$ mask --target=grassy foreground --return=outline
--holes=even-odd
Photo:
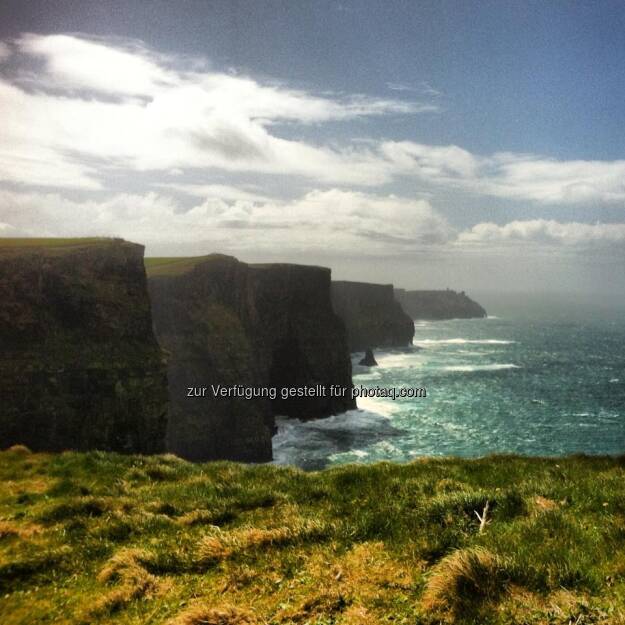
[[[625,459],[599,458],[534,459],[502,456],[470,461],[457,459],[425,460],[406,465],[349,466],[308,474],[295,469],[218,463],[194,465],[172,456],[144,457],[99,453],[34,454],[20,447],[0,453],[0,623],[4,625],[46,623],[166,623],[172,625],[332,624],[367,625],[382,623],[517,623],[584,624],[625,622]]]

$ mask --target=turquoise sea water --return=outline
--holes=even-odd
[[[354,367],[354,385],[372,387],[426,387],[427,398],[358,400],[359,409],[325,419],[306,422],[279,420],[279,432],[274,438],[274,462],[312,469],[349,462],[408,461],[420,456],[454,455],[468,457],[504,452],[532,455],[597,454],[625,454],[625,318],[620,315],[570,317],[565,314],[552,317],[538,314],[522,316],[495,316],[485,319],[433,322],[417,321],[413,348],[375,352],[379,368]]]

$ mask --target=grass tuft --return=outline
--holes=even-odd
[[[197,605],[186,610],[177,616],[167,622],[167,625],[259,625],[260,622],[250,613],[231,606],[227,606],[214,608],[201,605]]]
[[[454,616],[475,614],[484,603],[496,603],[507,584],[507,573],[505,565],[500,557],[481,547],[476,547],[456,551],[446,557],[435,566],[428,580],[422,600],[422,604],[425,609],[451,613]]]
[[[146,566],[154,561],[153,557],[148,551],[137,549],[123,549],[112,557],[105,565],[97,576],[98,582],[118,584],[118,586],[97,599],[87,612],[89,616],[95,617],[99,615],[110,614],[123,608],[133,601],[147,596],[151,596],[158,593],[161,588],[161,583],[159,579],[148,571]]]
[[[15,444],[8,448],[6,451],[13,454],[20,455],[28,455],[33,452],[26,446],[22,444]]]

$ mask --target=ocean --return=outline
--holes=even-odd
[[[358,409],[327,418],[305,422],[278,419],[278,432],[274,438],[274,462],[312,470],[352,462],[368,463],[380,461],[406,462],[422,456],[447,456],[477,457],[495,453],[514,453],[539,456],[556,456],[576,453],[593,454],[625,454],[625,315],[562,304],[551,306],[502,306],[486,319],[435,321],[416,321],[414,343],[409,348],[374,351],[379,367],[368,368],[357,365],[362,354],[353,354],[354,385],[369,387],[424,387],[428,396],[409,399],[370,398],[358,400]]]

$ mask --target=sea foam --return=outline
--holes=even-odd
[[[520,368],[519,366],[511,363],[501,364],[493,363],[495,364],[475,365],[451,365],[443,367],[443,370],[453,372],[469,372],[488,371],[492,371],[512,369],[516,369]]]
[[[429,339],[415,340],[414,345],[435,345],[439,344],[443,345],[481,344],[502,344],[502,345],[515,343],[516,342],[511,340],[489,339],[476,339],[454,338],[448,339]]]

